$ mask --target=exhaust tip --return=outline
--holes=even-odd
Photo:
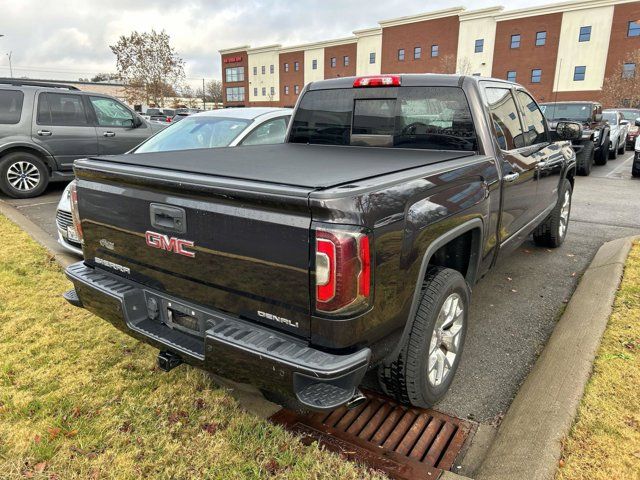
[[[364,403],[367,399],[365,395],[359,390],[356,390],[354,394],[350,400],[345,404],[348,409],[352,409],[357,407]]]

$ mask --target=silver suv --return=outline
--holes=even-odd
[[[29,198],[42,194],[50,181],[69,180],[73,178],[72,166],[75,159],[96,155],[123,154],[165,126],[146,121],[117,99],[106,95],[81,91],[74,86],[14,79],[0,79],[0,190],[13,198]]]

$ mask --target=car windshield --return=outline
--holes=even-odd
[[[158,109],[151,108],[146,110],[146,115],[160,115],[161,111]]]
[[[591,118],[592,108],[592,104],[587,103],[583,104],[569,103],[565,104],[561,103],[557,103],[553,104],[545,104],[540,106],[546,118],[550,120],[564,120],[587,121]]]
[[[607,111],[603,112],[603,119],[609,123],[611,125],[615,125],[617,124],[617,120],[616,113],[614,112],[605,112]]]
[[[625,120],[634,121],[638,118],[640,118],[640,110],[619,110],[619,112]]]
[[[249,120],[223,117],[207,116],[189,116],[160,132],[138,147],[133,153],[142,153],[183,150],[206,148],[226,147],[252,122]]]

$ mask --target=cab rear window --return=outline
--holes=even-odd
[[[455,87],[384,87],[382,88],[320,90],[307,92],[302,99],[293,121],[290,142],[298,143],[428,149],[439,149],[473,151],[477,149],[476,134],[468,103],[462,89]]]
[[[21,91],[13,90],[0,90],[0,124],[16,124],[20,121],[24,95]]]

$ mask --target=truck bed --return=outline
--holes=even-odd
[[[330,146],[326,145],[281,144],[212,149],[197,149],[188,151],[133,154],[104,157],[105,161],[121,164],[192,173],[292,186],[311,189],[321,189],[453,159],[474,155],[474,152],[401,149],[393,149],[393,155],[385,148]]]

